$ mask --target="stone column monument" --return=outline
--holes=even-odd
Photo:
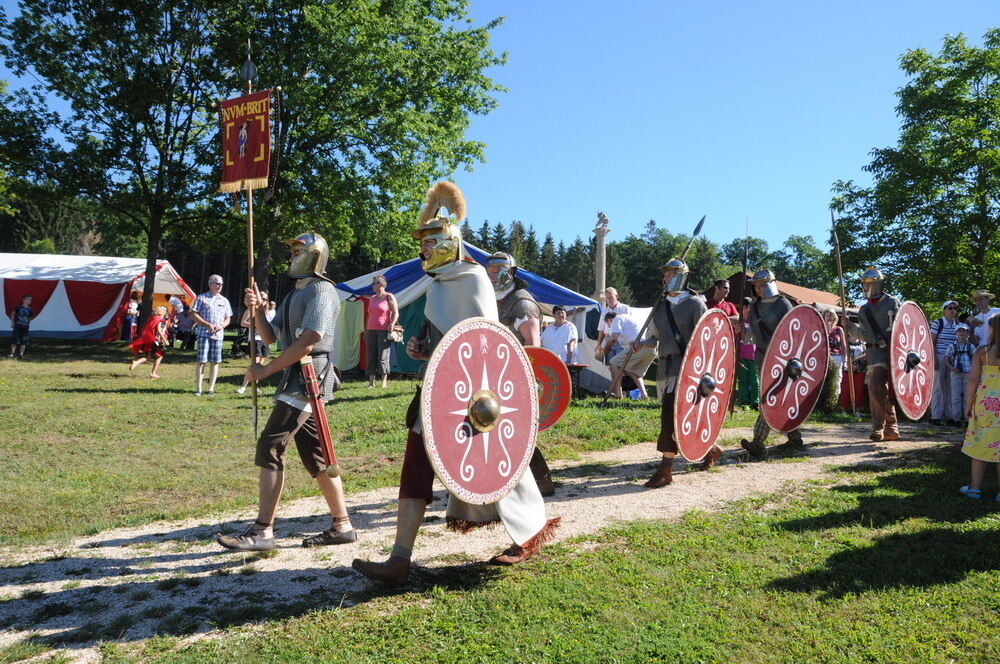
[[[604,293],[606,286],[606,245],[605,240],[606,236],[609,232],[609,221],[603,212],[597,212],[597,223],[594,230],[596,242],[596,247],[595,258],[596,262],[595,271],[595,293],[594,298],[601,302],[604,302]]]

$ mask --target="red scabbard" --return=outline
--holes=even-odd
[[[299,361],[305,390],[311,404],[316,422],[318,436],[323,456],[327,466],[326,472],[329,477],[338,477],[340,472],[336,457],[317,375],[310,356],[306,355]]]

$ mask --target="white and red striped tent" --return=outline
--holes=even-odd
[[[144,290],[146,259],[136,258],[0,253],[0,336],[9,336],[12,328],[11,317],[14,308],[21,303],[22,296],[31,294],[35,315],[30,324],[30,335],[41,337],[104,340],[114,340],[125,314],[131,292]],[[180,295],[193,299],[195,294],[166,260],[157,261],[154,293]]]

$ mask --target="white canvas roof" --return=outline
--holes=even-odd
[[[11,330],[9,314],[20,302],[22,294],[31,294],[36,315],[30,324],[31,335],[47,337],[94,339],[110,338],[110,331],[120,320],[131,290],[144,290],[146,260],[140,258],[4,253],[0,253],[0,335]],[[194,297],[193,292],[167,261],[159,260],[153,292],[164,294]]]

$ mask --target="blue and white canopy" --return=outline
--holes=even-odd
[[[432,280],[422,269],[419,258],[414,259],[337,284],[343,299],[353,296],[369,297],[373,294],[371,283],[373,277],[381,274],[387,281],[387,290],[394,294],[401,309],[418,298],[425,292]],[[527,282],[528,289],[546,313],[551,313],[551,307],[558,304],[570,309],[576,308],[587,311],[598,306],[598,302],[524,269],[518,269],[517,276]],[[467,255],[484,265],[489,254],[466,242],[464,246]]]

